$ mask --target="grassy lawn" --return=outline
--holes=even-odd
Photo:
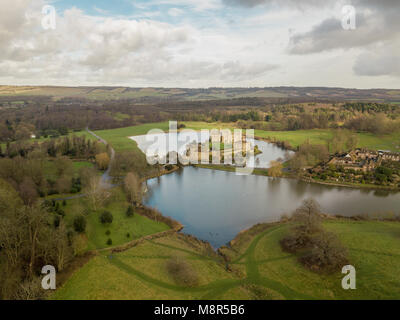
[[[157,222],[137,214],[132,217],[126,217],[126,210],[129,205],[126,200],[124,194],[120,188],[113,188],[111,200],[104,208],[97,211],[93,211],[89,210],[89,214],[87,214],[87,227],[86,232],[88,243],[87,250],[100,249],[120,245],[138,238],[163,231],[170,229],[163,223]],[[82,214],[88,206],[87,202],[85,198],[79,198],[81,199],[67,200],[67,205],[63,207],[66,213],[66,220],[68,224],[72,225],[75,215]],[[113,222],[110,224],[102,224],[99,219],[101,214],[105,209],[113,214]],[[107,245],[107,239],[112,238],[112,245]],[[105,235],[109,229],[111,235]],[[129,232],[129,238],[127,235]]]
[[[73,136],[77,136],[79,137],[84,136],[88,139],[92,140],[96,140],[96,138],[89,134],[87,131],[83,130],[84,131],[76,131],[78,132],[73,131],[69,132],[68,136],[70,137]],[[57,138],[46,137],[48,138],[43,137],[37,138],[35,138],[27,140],[28,142],[32,142],[32,143],[36,142],[41,143],[45,141],[47,141],[51,139],[57,139],[62,138],[67,136],[60,136]],[[6,145],[6,143],[1,143],[0,145],[3,149],[3,151],[5,151]]]
[[[137,147],[137,143],[127,137],[138,135],[143,135],[148,133],[152,129],[160,129],[166,132],[169,128],[169,122],[161,122],[159,123],[153,123],[134,126],[116,129],[104,130],[95,131],[95,133],[112,145],[116,152],[130,150]]]
[[[265,138],[274,138],[281,141],[288,141],[294,148],[304,143],[308,140],[313,144],[326,144],[332,137],[332,130],[314,129],[312,130],[285,131],[271,131],[255,130],[255,136]]]
[[[55,180],[57,176],[56,169],[57,171],[54,161],[49,160],[44,162],[44,172],[47,179],[51,179]],[[79,170],[84,167],[92,167],[95,165],[94,164],[88,161],[75,161],[72,163],[73,173],[74,177],[78,177]]]
[[[137,147],[136,143],[127,137],[138,135],[144,135],[150,130],[156,128],[168,132],[168,122],[160,122],[116,129],[104,130],[95,131],[97,134],[113,145],[114,149],[117,151],[131,150]],[[283,131],[273,131],[255,130],[255,136],[265,138],[274,138],[281,141],[288,141],[294,148],[308,141],[313,144],[327,144],[329,140],[333,137],[334,131],[330,129],[313,129],[311,130]],[[358,147],[363,147],[371,149],[382,149],[400,152],[400,133],[397,133],[389,135],[377,136],[370,133],[357,133],[359,139],[359,143]],[[189,129],[198,130],[205,129],[209,130],[214,129],[233,129],[236,124],[232,123],[212,122],[213,123],[203,122],[187,121],[182,123]]]
[[[311,130],[283,131],[273,131],[255,130],[255,136],[266,138],[274,138],[281,141],[288,141],[294,148],[308,141],[313,144],[326,144],[333,136],[333,130],[329,129],[313,129]],[[394,133],[396,134],[378,136],[371,133],[357,133],[359,139],[359,143],[358,147],[362,147],[370,149],[382,149],[400,152],[400,133]],[[216,122],[212,123],[202,122],[183,122],[186,126],[188,128],[196,130],[219,128],[217,129],[228,128],[232,129],[236,125],[233,123],[224,123]]]
[[[325,228],[336,233],[349,251],[350,262],[357,270],[357,290],[343,290],[340,283],[343,276],[339,271],[332,275],[321,275],[309,271],[298,263],[296,256],[281,251],[279,240],[290,231],[290,223],[272,225],[254,235],[244,236],[234,244],[233,249],[223,248],[224,253],[231,257],[230,267],[236,272],[226,272],[225,265],[216,258],[204,254],[200,248],[190,244],[177,234],[147,242],[139,246],[111,256],[104,254],[95,257],[69,279],[51,298],[56,299],[277,299],[400,299],[400,275],[397,271],[400,261],[400,222],[354,221],[336,219],[325,221]],[[176,284],[166,270],[165,264],[168,259],[177,256],[187,262],[198,276],[198,285],[191,287],[184,287]]]
[[[214,129],[230,129],[234,128],[234,123],[213,122],[191,121],[184,121],[183,124],[185,124],[187,130],[188,129],[198,130],[205,129],[209,130]]]
[[[95,165],[91,162],[87,161],[74,161],[73,164],[74,171],[76,172],[80,171],[78,170],[85,167],[92,167]]]
[[[332,275],[320,275],[306,270],[297,260],[296,256],[283,252],[277,242],[289,232],[289,225],[279,225],[266,230],[245,244],[234,248],[239,251],[239,257],[233,262],[249,273],[255,283],[262,283],[277,288],[277,293],[282,298],[293,298],[303,295],[308,298],[319,299],[400,299],[400,293],[398,289],[400,282],[400,275],[395,271],[400,264],[400,248],[398,244],[400,237],[400,222],[388,222],[366,221],[361,222],[337,219],[324,222],[326,229],[337,234],[349,252],[350,263],[357,269],[357,290],[343,290],[341,286],[341,280],[344,275],[339,272]]]
[[[71,277],[51,298],[56,299],[189,299],[208,298],[208,292],[229,286],[236,285],[239,281],[230,273],[226,272],[224,266],[209,257],[202,254],[201,248],[188,243],[176,235],[148,241],[142,245],[118,254],[110,256],[106,254],[97,256]],[[166,270],[166,261],[172,257],[178,257],[187,262],[198,276],[198,286],[191,288],[178,286]]]
[[[390,135],[377,136],[370,133],[359,133],[359,146],[364,147],[371,149],[378,149],[389,150],[397,152],[400,152],[400,133],[397,133]]]
[[[84,136],[88,139],[92,140],[96,140],[96,138],[89,134],[87,131],[84,130],[80,131],[72,131],[68,133],[68,137],[77,136],[79,137]],[[46,138],[42,136],[40,138],[36,139],[37,138],[28,140],[32,142],[40,142],[38,143],[52,139],[58,139],[49,137]],[[65,136],[59,136],[58,138],[67,137]]]
[[[255,130],[255,136],[266,138],[275,138],[281,141],[289,141],[292,146],[296,147],[309,140],[310,143],[315,144],[327,144],[333,135],[333,131],[328,129],[315,129],[311,130],[285,131],[271,131]],[[358,147],[378,150],[381,149],[400,152],[400,133],[397,133],[389,135],[377,136],[371,133],[357,133],[359,140]]]

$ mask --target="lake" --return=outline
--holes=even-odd
[[[274,179],[269,177],[252,175],[248,176],[239,176],[232,172],[220,171],[186,166],[183,170],[149,180],[145,203],[150,206],[157,207],[164,215],[169,216],[181,222],[184,226],[183,232],[194,235],[200,239],[208,241],[216,248],[230,241],[242,230],[260,222],[271,222],[279,220],[282,214],[291,212],[299,206],[304,199],[312,197],[320,203],[324,212],[348,216],[364,214],[393,212],[399,215],[400,211],[400,193],[390,193],[385,191],[363,190],[307,183],[293,179]]]
[[[194,141],[197,143],[203,143],[209,139],[209,134],[201,136],[198,132],[189,139],[186,139],[178,132],[176,147],[169,147],[169,139],[170,135],[169,133],[165,133],[146,135],[133,136],[129,138],[134,140],[142,151],[152,156],[159,154],[166,155],[166,150],[179,152],[179,154],[183,154],[189,144]],[[262,152],[254,157],[254,161],[251,165],[256,168],[269,168],[270,164],[270,161],[275,160],[282,159],[293,154],[293,151],[285,151],[274,144],[258,140],[254,140],[254,145],[258,147]],[[158,143],[156,148],[154,147],[155,143]],[[221,155],[224,154],[222,150]]]
[[[232,240],[240,231],[260,222],[273,222],[279,220],[283,214],[289,214],[299,206],[304,199],[313,198],[319,202],[324,212],[349,216],[364,214],[385,213],[392,212],[400,215],[400,193],[392,193],[380,190],[356,189],[308,183],[292,179],[281,178],[275,179],[269,177],[252,175],[238,175],[233,172],[220,171],[200,168],[189,166],[177,172],[147,181],[148,191],[144,199],[145,204],[159,209],[164,215],[172,217],[184,225],[183,232],[194,235],[200,239],[208,241],[216,248]],[[256,140],[254,144],[263,152],[255,157],[255,167],[267,168],[270,161],[285,157],[285,151],[271,143]],[[148,146],[144,136],[132,137],[144,152]]]

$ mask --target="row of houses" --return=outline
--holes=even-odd
[[[373,151],[371,150],[358,148],[348,153],[339,154],[334,156],[328,163],[328,165],[330,164],[338,166],[342,166],[344,169],[348,169],[361,170],[365,172],[370,171],[381,165],[382,161],[400,161],[400,153],[393,152],[384,150]]]

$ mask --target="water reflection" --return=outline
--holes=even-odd
[[[146,204],[156,207],[166,216],[170,216],[184,224],[184,232],[194,235],[201,239],[209,241],[213,246],[218,247],[233,239],[238,232],[259,222],[278,221],[282,214],[292,212],[306,198],[313,197],[319,202],[326,213],[339,214],[346,216],[377,213],[390,211],[400,215],[400,193],[360,190],[348,188],[306,183],[293,179],[286,179],[282,178],[274,179],[262,176],[238,176],[234,173],[191,167],[187,167],[180,172],[177,172],[147,181],[149,190],[145,200]]]

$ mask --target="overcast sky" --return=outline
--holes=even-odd
[[[0,84],[37,85],[101,85],[141,87],[149,86],[178,87],[219,87],[318,86],[365,88],[400,88],[400,0],[301,0],[137,0],[0,0]],[[342,6],[352,4],[357,12],[355,30],[345,30],[342,26]],[[42,27],[43,14],[42,7],[51,4],[56,10],[56,29],[46,29]]]

